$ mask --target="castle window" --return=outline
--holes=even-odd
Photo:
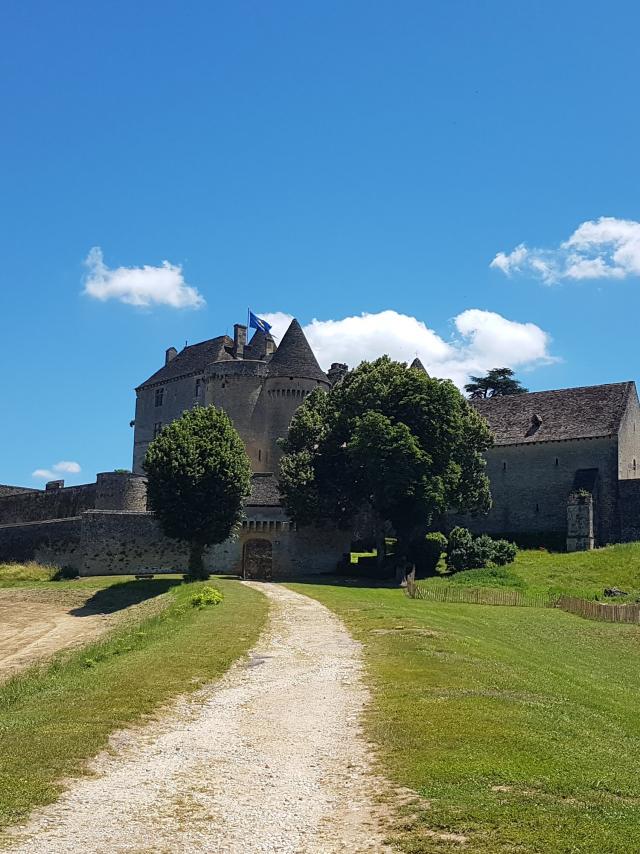
[[[535,512],[538,513],[539,511],[539,505],[540,504],[536,503],[535,508]]]
[[[261,461],[261,449],[259,449],[258,452],[258,461]]]
[[[555,466],[559,466],[559,458],[556,457],[555,460]]]
[[[195,397],[198,398],[201,396],[201,390],[202,380],[200,379],[196,379],[195,388]]]
[[[159,388],[155,390],[155,407],[159,407],[163,405],[164,390],[163,388]]]
[[[507,465],[506,461],[503,461],[503,471],[506,471],[507,467]]]
[[[162,422],[155,422],[154,425],[153,433],[154,439],[159,435],[162,430]]]

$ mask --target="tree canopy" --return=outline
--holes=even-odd
[[[165,534],[172,538],[188,541],[190,546],[189,577],[194,578],[207,578],[202,559],[205,546],[226,541],[241,518],[244,498],[249,494],[251,470],[249,461],[242,441],[226,413],[211,406],[194,408],[166,426],[149,446],[143,466],[148,478],[148,495],[150,506],[155,513]]]
[[[368,507],[381,522],[390,522],[398,538],[398,555],[402,556],[416,532],[425,531],[435,515],[450,509],[488,511],[491,496],[482,452],[492,444],[488,426],[450,381],[433,379],[385,356],[370,363],[364,362],[327,393],[316,389],[295,413],[286,439],[281,443],[284,452],[280,468],[280,486],[288,512],[300,525],[329,519],[347,528],[359,512]]]
[[[514,372],[507,367],[491,369],[485,376],[471,376],[469,383],[465,385],[465,389],[470,399],[478,399],[517,394],[527,393],[528,389],[522,386],[521,382],[514,378]]]

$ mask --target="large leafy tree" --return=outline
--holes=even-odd
[[[286,439],[281,443],[284,452],[280,468],[280,486],[288,512],[300,525],[329,519],[346,528],[352,525],[357,514],[367,507],[381,526],[390,522],[398,539],[396,553],[400,561],[404,561],[411,541],[425,532],[435,515],[447,509],[485,511],[490,508],[490,494],[483,453],[493,441],[487,425],[451,382],[430,378],[425,372],[413,370],[384,356],[371,363],[364,362],[327,393],[316,389],[295,413]]]
[[[517,394],[527,393],[528,389],[522,386],[521,382],[515,379],[513,370],[504,367],[491,369],[485,376],[471,376],[469,383],[465,385],[465,389],[470,399],[478,399]]]
[[[209,574],[204,570],[203,553],[206,546],[226,541],[241,518],[244,498],[249,494],[251,470],[249,461],[242,441],[226,413],[211,406],[193,408],[165,427],[149,446],[143,465],[148,478],[148,495],[150,506],[155,513],[165,534],[169,537],[190,542],[188,577],[192,579],[206,578]]]

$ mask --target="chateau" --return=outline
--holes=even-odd
[[[276,440],[285,435],[295,410],[315,388],[328,389],[345,375],[348,366],[336,363],[324,374],[298,322],[293,320],[278,347],[272,336],[259,330],[247,341],[247,326],[235,324],[233,338],[222,336],[177,350],[171,346],[165,353],[163,366],[137,387],[134,427],[133,472],[102,472],[95,483],[65,488],[63,481],[52,481],[42,490],[0,485],[0,560],[38,560],[76,569],[82,574],[126,574],[137,571],[181,571],[187,566],[188,552],[184,544],[165,538],[146,504],[146,486],[142,465],[147,447],[163,427],[194,406],[213,404],[227,411],[246,446],[254,474],[239,535],[208,550],[204,561],[211,570],[242,574],[249,577],[279,577],[332,571],[350,547],[349,535],[330,527],[297,529],[281,505],[276,476],[280,451]],[[634,382],[530,393],[471,402],[490,425],[496,443],[486,454],[494,507],[487,516],[447,516],[445,525],[464,524],[473,530],[575,550],[640,538],[640,407]],[[418,359],[411,367],[424,370]]]

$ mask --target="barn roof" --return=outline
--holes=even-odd
[[[618,432],[630,394],[635,393],[635,384],[631,381],[619,383],[510,395],[470,401],[487,421],[494,435],[496,446],[592,438],[609,436]]]
[[[329,383],[327,376],[321,369],[298,321],[293,319],[275,353],[269,363],[268,376],[289,376],[299,378],[309,378]]]
[[[149,384],[153,384],[204,371],[207,364],[218,361],[232,359],[233,357],[226,349],[233,346],[233,341],[228,336],[224,335],[185,347],[172,360],[157,371],[144,382],[140,384],[139,388]]]

